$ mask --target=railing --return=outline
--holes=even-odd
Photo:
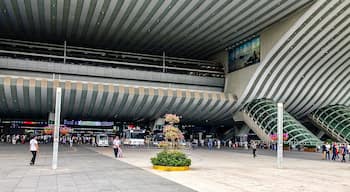
[[[203,76],[223,78],[224,74],[223,67],[218,63],[210,61],[200,60],[163,56],[144,54],[133,53],[109,50],[97,49],[72,46],[68,46],[53,44],[5,39],[0,39],[0,56],[19,58],[27,58],[33,60],[44,60],[58,62],[64,62],[83,65],[99,65],[107,67],[116,67],[132,69],[162,72]]]

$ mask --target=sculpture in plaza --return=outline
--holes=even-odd
[[[188,159],[184,153],[180,151],[180,143],[184,138],[184,137],[181,131],[175,124],[179,123],[180,119],[177,115],[173,114],[165,114],[165,121],[167,124],[163,127],[163,131],[165,138],[165,146],[162,152],[158,153],[156,157],[150,158],[154,169],[169,171],[177,171],[188,170],[191,163],[191,159]]]
[[[165,117],[165,122],[167,123],[163,128],[163,132],[165,137],[166,143],[166,147],[173,149],[179,148],[180,141],[184,139],[184,137],[180,129],[174,125],[180,122],[180,118],[177,115],[173,114],[166,114]]]

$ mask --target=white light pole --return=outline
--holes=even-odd
[[[53,152],[52,165],[52,169],[57,169],[58,153],[59,132],[60,124],[61,103],[61,99],[62,91],[60,87],[59,86],[56,90],[56,98],[55,115],[55,121],[53,143]]]
[[[277,135],[278,139],[277,152],[277,164],[278,168],[282,168],[283,156],[283,103],[278,103],[277,106]]]

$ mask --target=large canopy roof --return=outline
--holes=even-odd
[[[206,0],[0,0],[0,32],[2,37],[12,37],[20,39],[60,43],[67,39],[68,44],[109,49],[159,54],[164,50],[167,55],[194,58],[205,58],[214,53],[224,49],[236,42],[249,37],[313,0]]]
[[[183,117],[182,122],[194,124],[213,124],[220,125],[226,123],[231,123],[232,110],[236,99],[230,94],[226,94],[219,92],[153,87],[124,85],[119,84],[61,80],[56,80],[39,78],[0,76],[0,116],[3,118],[13,118],[13,117],[26,119],[31,118],[47,118],[48,112],[54,111],[56,87],[62,87],[62,99],[61,118],[68,119],[113,120],[151,121],[163,116],[167,113],[175,113]]]

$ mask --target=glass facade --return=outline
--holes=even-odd
[[[338,140],[342,142],[350,142],[350,108],[344,105],[331,105],[316,110],[316,111],[312,112],[310,116],[314,121],[330,135]]]
[[[262,129],[264,133],[270,137],[277,133],[277,104],[273,100],[265,99],[256,99],[244,105],[242,111],[248,114],[250,118],[252,118],[257,125]],[[298,121],[288,113],[289,112],[284,111],[283,118],[284,122],[283,123],[283,131],[288,137],[286,140],[289,142],[301,144],[306,145],[314,146],[321,143],[321,141],[305,127]]]

